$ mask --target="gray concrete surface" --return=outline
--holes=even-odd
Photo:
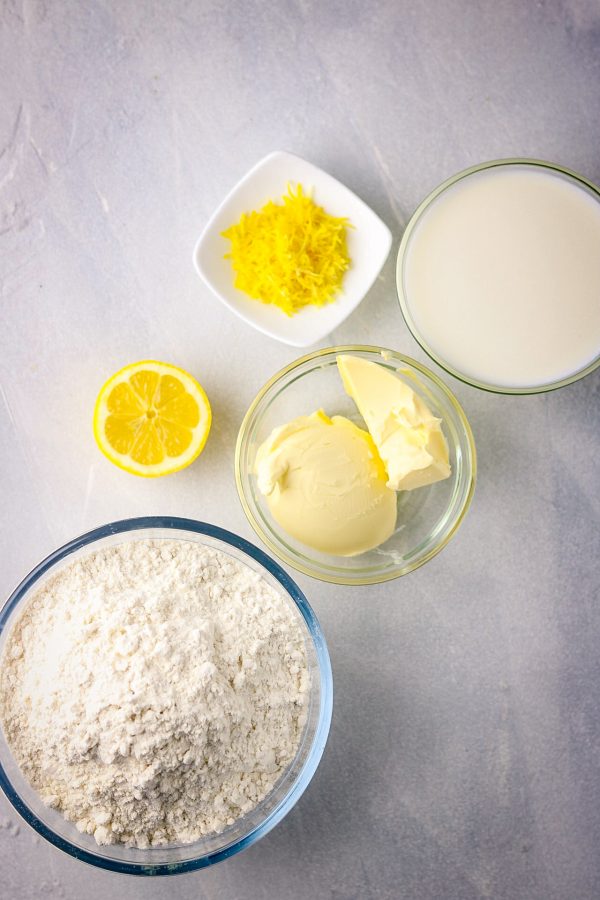
[[[209,214],[241,174],[272,148],[290,149],[322,166],[358,192],[390,224],[396,243],[381,278],[359,309],[326,343],[381,343],[425,360],[399,316],[393,280],[395,250],[412,209],[437,182],[470,163],[521,154],[559,161],[600,182],[600,7],[595,0],[464,2],[197,2],[146,0],[5,0],[0,5],[0,279],[0,496],[2,500],[0,590],[4,596],[41,557],[77,533],[115,518],[154,512],[204,518],[253,538],[236,496],[232,472],[234,440],[244,411],[261,383],[298,354],[235,321],[203,288],[191,267],[191,249]],[[275,831],[248,851],[209,871],[151,883],[89,869],[39,840],[0,797],[0,897],[4,900],[180,899],[185,900],[593,900],[600,897],[600,782],[599,374],[554,394],[516,399],[487,395],[446,378],[466,407],[479,447],[480,477],[472,510],[453,543],[425,568],[398,582],[366,589],[341,589],[298,577],[327,632],[334,667],[336,699],[332,733],[321,767],[299,804]],[[98,455],[89,425],[94,399],[103,378],[126,362],[145,357],[173,360],[198,375],[214,404],[214,431],[199,463],[172,478],[146,482],[123,474]]]

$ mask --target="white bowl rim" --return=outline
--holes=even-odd
[[[192,257],[194,268],[201,279],[215,297],[231,312],[250,326],[262,333],[289,346],[300,348],[312,346],[327,336],[353,313],[367,295],[389,256],[393,240],[391,230],[366,202],[334,176],[299,155],[287,150],[274,150],[259,160],[229,191],[211,215],[195,244]],[[348,304],[334,322],[313,330],[308,338],[289,336],[284,337],[263,324],[256,321],[254,317],[237,308],[216,286],[199,261],[200,251],[208,236],[213,232],[216,222],[222,211],[243,187],[253,180],[258,172],[277,161],[291,159],[307,167],[320,178],[336,185],[337,190],[352,198],[352,203],[373,221],[378,223],[381,233],[381,253],[371,271],[366,289]],[[340,302],[341,296],[330,306],[335,308],[335,304]]]

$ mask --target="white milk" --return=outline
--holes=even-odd
[[[418,335],[436,356],[469,379],[501,387],[535,387],[565,378],[590,364],[600,352],[600,202],[596,195],[568,176],[530,165],[512,164],[479,171],[458,181],[434,200],[416,226],[405,251],[404,298]]]

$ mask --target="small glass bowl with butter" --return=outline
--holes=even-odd
[[[416,361],[396,352],[377,347],[352,345],[324,349],[300,358],[276,374],[257,394],[242,423],[237,440],[235,468],[239,498],[252,527],[265,543],[283,561],[303,573],[330,583],[363,585],[383,582],[404,575],[428,561],[446,545],[463,519],[473,495],[476,471],[476,453],[472,433],[464,412],[453,394],[435,374]],[[354,399],[347,393],[338,364],[338,358],[370,362],[402,383],[402,389],[425,414],[435,433],[432,441],[443,447],[445,458],[439,462],[436,482],[412,488],[420,480],[407,472],[405,459],[398,462],[403,472],[393,472],[395,460],[388,458],[381,469],[391,442],[381,443],[389,435],[380,385],[376,385],[372,407],[379,408],[379,424],[363,419]],[[340,534],[348,535],[344,514],[356,521],[356,504],[361,503],[369,516],[372,503],[383,503],[388,513],[366,525],[366,534],[350,535],[347,555],[335,547],[330,505],[315,513],[320,494],[343,493],[352,482],[352,493],[347,506],[336,505]],[[375,458],[369,476],[377,491],[366,497],[351,467],[356,456],[364,457],[362,443],[368,444],[367,456]],[[298,481],[300,469],[322,458],[326,467],[320,483],[314,484],[310,473]],[[328,428],[321,458],[305,437],[306,428],[319,434]],[[382,543],[365,550],[360,549],[371,529],[381,529],[386,536]],[[284,488],[295,491],[294,504],[274,506],[273,499]],[[394,490],[395,524],[389,522],[389,493],[384,482],[411,488]],[[359,451],[341,440],[339,431],[352,432]],[[316,528],[315,541],[308,536],[310,527]],[[369,433],[379,442],[380,457]],[[275,493],[267,494],[278,478]],[[307,542],[297,538],[304,531]],[[295,450],[281,454],[282,440],[286,451]]]

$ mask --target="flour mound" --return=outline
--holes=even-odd
[[[194,841],[210,833],[220,832],[256,806],[268,793],[294,757],[305,725],[309,683],[305,645],[297,612],[258,573],[220,552],[192,541],[137,540],[100,550],[72,562],[36,592],[8,637],[0,672],[0,717],[9,745],[22,771],[47,804],[58,809],[83,832],[93,835],[99,844],[122,843],[141,848]]]

